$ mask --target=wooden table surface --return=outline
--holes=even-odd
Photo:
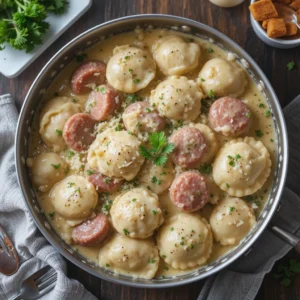
[[[231,38],[250,54],[266,74],[276,92],[283,107],[289,103],[294,97],[300,93],[300,59],[299,48],[287,50],[282,50],[269,47],[258,39],[251,26],[249,18],[248,6],[250,1],[246,1],[237,7],[228,9],[223,9],[213,5],[207,0],[94,0],[92,8],[69,29],[30,66],[21,75],[14,79],[8,79],[0,74],[0,94],[10,93],[16,101],[19,110],[27,92],[35,77],[47,61],[67,42],[86,30],[100,23],[120,17],[134,14],[161,13],[182,16],[204,23],[220,31]],[[176,288],[155,290],[131,288],[110,283],[90,275],[69,262],[68,275],[83,283],[87,289],[94,293],[100,299],[186,299],[196,299],[205,281],[202,281]],[[264,299],[281,300],[300,300],[300,276],[297,276],[292,286],[288,288],[283,288],[270,272],[266,277],[256,298],[258,300]],[[286,64],[291,61],[298,62],[298,68],[288,72]],[[291,251],[282,261],[286,261],[291,257],[300,259],[295,252]]]

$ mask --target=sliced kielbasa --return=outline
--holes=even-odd
[[[203,157],[207,150],[207,144],[205,139],[201,131],[195,128],[190,127],[186,127],[179,130],[173,134],[170,138],[170,142],[174,144],[175,148],[172,154],[172,159],[175,164],[185,168],[191,168],[200,163]]]
[[[82,94],[86,93],[97,86],[102,84],[105,82],[106,66],[103,62],[99,61],[86,61],[76,68],[73,73],[71,79],[71,89],[73,93],[78,94]]]
[[[87,103],[87,110],[90,114],[93,119],[97,121],[102,121],[106,120],[121,106],[122,100],[120,93],[111,87],[107,85],[100,85],[90,93]]]
[[[203,207],[209,200],[209,189],[208,184],[206,180],[202,175],[195,171],[188,171],[180,174],[173,182],[170,188],[170,198],[173,203],[176,207],[182,211],[189,212],[193,212]]]
[[[122,116],[123,121],[125,126],[128,131],[135,132],[139,131],[140,132],[149,132],[147,133],[161,131],[165,127],[166,123],[164,118],[160,116],[157,110],[152,107],[149,103],[145,102],[136,102],[129,105],[125,110]]]
[[[63,137],[68,146],[74,150],[77,151],[87,150],[88,148],[95,139],[94,128],[97,122],[91,118],[88,114],[81,113],[77,113],[70,117],[65,124],[63,131]]]
[[[72,237],[75,243],[84,246],[94,246],[99,244],[107,238],[110,233],[111,229],[111,225],[107,217],[103,214],[99,213],[94,217],[74,227],[72,233]]]
[[[209,113],[209,120],[210,124],[215,131],[220,133],[226,136],[235,136],[239,135],[248,131],[250,127],[252,119],[251,113],[249,109],[245,103],[238,99],[230,97],[223,97],[214,102],[210,108]]]
[[[94,170],[90,169],[87,172],[91,174],[88,174],[88,179],[95,187],[98,192],[105,192],[109,193],[117,190],[121,187],[123,180],[114,178],[108,177]]]

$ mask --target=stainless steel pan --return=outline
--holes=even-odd
[[[83,33],[63,47],[44,67],[33,83],[24,102],[19,119],[16,137],[16,163],[19,181],[21,187],[29,209],[38,227],[46,238],[62,255],[82,269],[100,278],[127,285],[138,287],[149,287],[153,288],[177,286],[205,278],[223,269],[242,255],[248,252],[251,246],[265,229],[277,208],[283,188],[287,171],[288,153],[288,146],[286,129],[280,105],[276,95],[267,78],[255,62],[244,50],[223,34],[203,24],[184,18],[166,15],[137,15],[118,19],[97,26]],[[190,273],[172,278],[148,280],[136,279],[114,274],[107,270],[102,269],[76,252],[60,238],[49,225],[46,218],[41,211],[29,178],[25,160],[27,156],[27,141],[35,112],[40,103],[41,95],[55,77],[75,55],[101,39],[111,35],[134,29],[137,25],[144,27],[150,25],[154,27],[165,27],[197,35],[207,39],[212,39],[225,50],[236,54],[239,60],[246,68],[249,73],[262,88],[269,104],[272,109],[278,144],[278,151],[275,178],[269,198],[257,221],[257,225],[236,248],[217,260]],[[287,236],[289,240],[296,242],[293,236]]]

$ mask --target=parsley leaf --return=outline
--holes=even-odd
[[[59,169],[61,164],[54,165],[56,164],[51,164],[51,166],[55,169]]]
[[[289,71],[293,70],[296,66],[295,62],[293,61],[292,61],[288,63],[287,66],[288,71]]]
[[[167,139],[164,132],[154,132],[149,136],[149,140],[151,147],[152,148],[147,148],[141,144],[140,149],[140,154],[149,160],[152,159],[155,165],[163,165],[167,162],[168,156],[174,149],[175,147],[176,146],[172,143],[167,143]]]

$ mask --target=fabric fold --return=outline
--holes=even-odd
[[[56,269],[58,278],[55,288],[40,299],[47,300],[72,300],[76,299],[87,300],[94,300],[98,299],[85,289],[78,281],[70,279],[66,276],[66,262],[61,256],[46,240],[38,231],[24,201],[22,193],[18,183],[15,166],[14,143],[18,114],[10,95],[0,96],[0,186],[2,187],[0,191],[0,222],[3,227],[13,242],[17,250],[21,264],[20,268],[16,274],[8,277],[0,274],[0,300],[8,300],[18,293],[23,280],[46,265],[49,265]]]

